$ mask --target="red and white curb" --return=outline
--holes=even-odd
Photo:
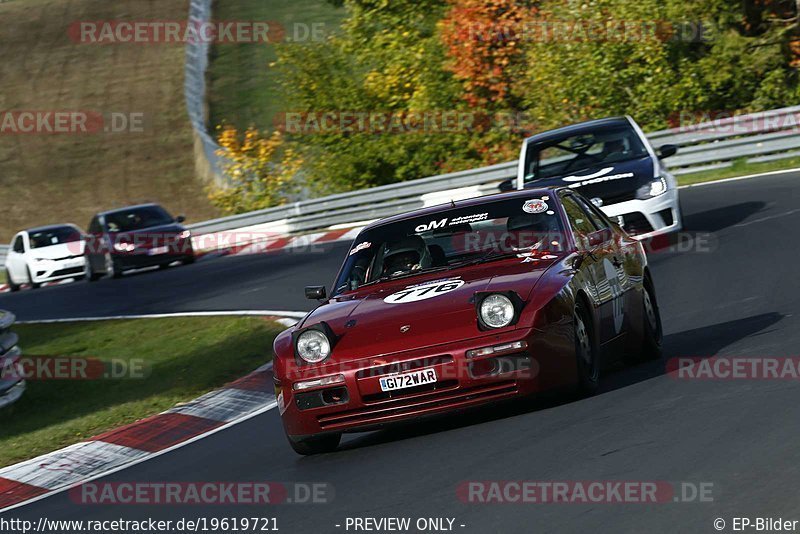
[[[0,513],[72,488],[76,485],[100,478],[171,451],[275,408],[272,367],[270,363],[243,378],[187,403],[181,404],[167,411],[45,455],[0,469]]]
[[[308,248],[316,245],[344,241],[353,241],[364,226],[333,229],[321,232],[296,236],[269,234],[254,232],[244,232],[239,230],[214,234],[204,234],[193,237],[193,241],[198,257],[215,256],[260,254],[292,249]],[[226,243],[226,237],[231,234],[235,235],[234,243]],[[203,245],[208,242],[219,243],[216,247],[209,248]]]

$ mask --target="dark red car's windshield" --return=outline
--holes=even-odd
[[[106,215],[106,224],[110,232],[126,232],[139,230],[153,227],[162,226],[174,223],[174,219],[162,208],[158,206],[148,206],[131,209],[121,212],[117,212]]]
[[[334,295],[357,289],[364,285],[382,280],[418,274],[429,271],[446,269],[467,263],[506,254],[521,254],[532,251],[544,253],[561,251],[563,247],[563,227],[555,205],[555,199],[545,195],[533,196],[529,198],[518,198],[487,203],[469,207],[459,207],[383,225],[362,232],[355,241],[335,286]]]

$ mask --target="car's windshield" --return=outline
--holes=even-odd
[[[109,232],[126,232],[171,224],[175,221],[164,209],[158,206],[147,206],[114,213],[106,215],[106,222]]]
[[[366,284],[438,270],[445,270],[473,262],[488,261],[507,254],[520,256],[524,260],[534,255],[560,252],[563,248],[562,224],[553,197],[546,195],[539,195],[529,198],[502,200],[464,208],[454,208],[431,214],[378,226],[361,233],[354,242],[336,285],[333,294],[356,290]]]
[[[67,243],[76,242],[81,240],[81,233],[75,228],[69,226],[65,226],[39,231],[30,232],[30,244],[32,249],[37,249]]]
[[[630,124],[621,123],[619,124],[600,126],[538,143],[534,142],[528,146],[525,158],[524,179],[525,183],[555,177],[568,177],[573,173],[596,167],[644,157],[648,155],[647,151],[636,132]]]

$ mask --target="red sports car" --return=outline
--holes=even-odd
[[[611,357],[652,358],[660,356],[662,329],[653,282],[642,245],[630,237],[584,197],[570,188],[548,188],[482,197],[419,210],[370,224],[355,239],[329,297],[324,287],[306,287],[306,296],[324,302],[295,326],[279,335],[274,342],[276,391],[281,415],[290,444],[301,455],[335,450],[343,432],[371,430],[398,421],[459,410],[556,388],[569,388],[589,395],[597,389],[600,370]]]

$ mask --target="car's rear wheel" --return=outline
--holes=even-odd
[[[32,289],[37,289],[42,286],[41,285],[40,283],[35,283],[32,274],[29,267],[26,267],[28,276],[29,284]]]
[[[578,393],[584,396],[594,395],[599,386],[599,377],[600,371],[599,352],[595,342],[592,328],[591,315],[583,302],[579,301],[575,308],[574,317],[576,364],[577,368]]]
[[[6,268],[5,273],[5,277],[7,281],[7,283],[11,292],[16,292],[20,290],[20,285],[14,283],[13,279],[11,277],[10,273]]]
[[[300,438],[287,435],[288,441],[295,452],[302,455],[311,455],[335,451],[341,441],[341,434],[327,434],[319,436],[313,436]]]
[[[663,332],[660,314],[653,284],[651,280],[647,277],[644,282],[643,294],[642,298],[643,302],[643,320],[644,318],[643,334],[644,334],[641,353],[643,359],[648,360],[652,360],[659,359],[662,354]]]
[[[195,263],[196,259],[194,255],[191,255],[182,260],[183,265],[189,265]]]

